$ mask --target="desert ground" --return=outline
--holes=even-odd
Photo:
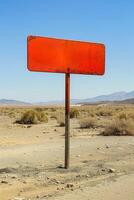
[[[0,107],[0,200],[76,200],[134,200],[134,105],[94,105],[90,106],[80,106],[75,108],[74,115],[71,116],[71,120],[70,169],[64,169],[64,107],[44,107],[40,108],[28,107]],[[47,117],[48,121],[31,123],[24,123],[19,121],[27,110],[32,110],[39,112],[43,112]]]

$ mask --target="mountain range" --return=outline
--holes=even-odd
[[[125,101],[129,102],[133,102],[134,98],[134,91],[130,91],[132,92],[118,92],[106,95],[102,95],[91,98],[81,99],[73,99],[71,100],[71,104],[86,104],[90,103],[107,102],[112,102],[110,101],[115,102],[120,101],[125,102]],[[45,102],[29,103],[21,101],[5,99],[0,99],[0,105],[15,105],[19,106],[18,105],[22,106],[35,105],[57,105],[64,104],[64,101],[63,100],[59,101],[51,101]]]
[[[134,98],[134,91],[130,91],[132,92],[118,92],[106,95],[102,95],[95,97],[82,100],[81,102],[86,103],[92,103],[106,101],[121,101],[125,100],[132,99]]]
[[[27,106],[32,104],[26,102],[14,100],[6,99],[0,99],[0,105],[10,105],[8,106],[13,105],[20,106],[18,105],[22,106],[26,106],[27,104]]]

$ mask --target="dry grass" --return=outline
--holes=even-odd
[[[39,111],[38,109],[38,111],[34,110],[29,110],[25,112],[24,112],[19,120],[16,121],[16,123],[25,124],[37,124],[41,122],[48,122],[48,118],[47,117],[44,113],[43,111]]]
[[[119,118],[120,119],[130,119],[128,118],[134,119],[134,113],[132,112],[121,112],[121,114],[120,112],[118,116]]]
[[[64,127],[65,125],[65,116],[63,112],[59,112],[58,114],[57,112],[56,120],[57,118],[57,123],[58,123],[60,127]]]
[[[78,118],[79,114],[79,113],[78,109],[74,108],[71,108],[70,115],[71,120],[73,118]]]
[[[131,104],[125,105],[106,104],[100,105],[90,105],[74,107],[71,108],[70,117],[71,119],[72,117],[71,123],[75,123],[79,122],[80,126],[80,128],[96,128],[98,132],[103,130],[104,128],[103,135],[123,135],[133,135],[133,130],[134,130],[133,126],[134,122],[134,105],[129,105]],[[64,115],[65,111],[64,106],[39,106],[19,107],[15,106],[13,107],[0,107],[0,116],[7,116],[12,119],[13,122],[17,120],[17,122],[22,123],[32,123],[34,124],[43,122],[47,122],[50,118],[55,120],[56,119],[59,126],[65,126],[65,117]],[[19,121],[16,119],[20,119]]]
[[[110,109],[105,109],[107,108],[103,109],[105,108],[101,109],[98,109],[98,111],[96,111],[96,115],[99,116],[106,116],[104,117],[108,116],[112,116],[113,115],[113,111]]]
[[[107,124],[107,125],[104,130],[101,134],[101,135],[108,136],[125,136],[129,135],[130,136],[134,136],[134,120],[130,118],[127,119],[123,118],[122,119],[118,118],[116,119],[114,119],[111,123]]]
[[[79,121],[80,125],[80,128],[96,128],[97,126],[97,120],[96,119],[92,117],[88,117],[88,118],[83,119]]]

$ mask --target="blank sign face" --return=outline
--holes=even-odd
[[[102,75],[104,74],[105,68],[105,47],[103,44],[78,41],[67,40],[51,38],[34,36],[28,36],[27,41],[27,66],[30,71],[45,72],[66,73],[81,74]]]

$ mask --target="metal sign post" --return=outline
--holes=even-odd
[[[67,169],[69,168],[70,152],[70,75],[71,74],[67,73],[65,75],[65,168]]]

